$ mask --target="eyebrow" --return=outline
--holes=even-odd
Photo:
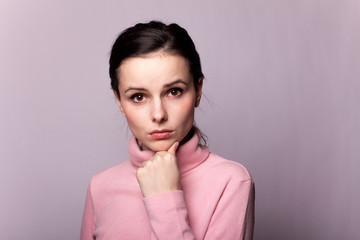
[[[128,89],[123,92],[126,93],[129,91],[146,91],[146,89],[144,88],[139,88],[129,87]]]
[[[164,85],[164,88],[168,88],[172,86],[173,85],[180,83],[185,85],[188,86],[188,83],[183,80],[179,79],[177,80],[176,80],[170,83]],[[143,88],[130,87],[123,92],[126,93],[129,91],[147,91],[145,90],[147,89]]]
[[[166,84],[165,83],[164,88],[167,88],[178,83],[181,83],[187,86],[189,84],[183,80],[179,79],[177,80],[175,80],[175,81],[168,84]]]

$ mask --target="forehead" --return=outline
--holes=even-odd
[[[164,85],[176,80],[180,79],[186,82],[192,81],[192,77],[185,58],[179,55],[175,55],[166,53],[153,53],[144,56],[138,57],[129,58],[123,61],[117,71],[119,82],[119,87],[121,88],[129,86],[139,87],[154,86]]]

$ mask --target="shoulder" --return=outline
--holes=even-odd
[[[132,167],[132,166],[129,160],[120,163],[95,174],[92,178],[90,183],[90,187],[93,189],[104,189],[104,187],[110,187],[113,185],[118,184],[118,182],[122,182],[127,179],[131,177],[131,173],[136,170]]]
[[[218,176],[223,176],[229,180],[236,181],[252,181],[251,175],[250,174],[246,167],[239,163],[231,160],[226,159],[214,153],[210,153],[208,158],[207,160],[208,170],[210,174],[214,174]]]

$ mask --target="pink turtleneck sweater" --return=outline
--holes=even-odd
[[[134,137],[130,138],[129,151],[130,159],[97,174],[93,177],[88,189],[81,229],[81,240],[116,240],[123,239],[127,240],[160,239],[174,240],[181,239],[252,239],[254,220],[254,184],[247,170],[241,164],[224,159],[205,148],[198,146],[199,138],[196,133],[192,138],[178,149],[176,154],[181,177],[182,190],[174,191],[143,198],[139,185],[136,179],[136,170],[145,161],[151,158],[155,152],[140,150]]]

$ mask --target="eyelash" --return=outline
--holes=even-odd
[[[169,94],[173,91],[174,91],[178,92],[179,93],[172,96],[178,96],[182,94],[183,90],[184,89],[178,88],[173,88],[169,90],[168,93]]]
[[[180,96],[183,92],[183,89],[179,88],[174,88],[170,89],[167,93],[167,95],[171,95],[171,97],[176,97]],[[145,95],[141,93],[136,93],[134,94],[130,97],[132,101],[133,100],[136,103],[140,103],[144,101],[143,98],[145,98]],[[139,100],[136,98],[140,97],[141,99]],[[174,93],[175,91],[175,95]]]
[[[139,103],[143,101],[141,100],[138,101],[136,98],[139,97],[144,98],[145,97],[144,94],[139,93],[135,93],[137,94],[134,94],[130,97],[132,101],[136,102],[134,103]]]

